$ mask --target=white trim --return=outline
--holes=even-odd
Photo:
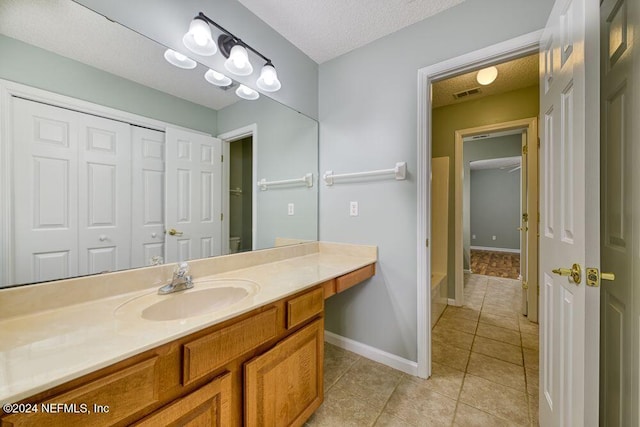
[[[257,192],[253,185],[257,180],[258,148],[258,131],[257,124],[255,123],[218,135],[218,138],[223,141],[223,156],[227,161],[223,163],[223,218],[226,218],[223,222],[223,234],[222,232],[223,245],[226,241],[227,253],[229,252],[228,244],[229,240],[229,189],[230,187],[229,180],[230,168],[229,170],[230,148],[229,143],[250,136],[252,137],[252,234],[252,250],[256,250],[257,244]]]
[[[12,223],[13,225],[12,211],[11,188],[13,167],[12,163],[11,134],[11,97],[16,97],[70,110],[101,117],[164,132],[170,127],[209,136],[207,133],[112,108],[49,91],[36,88],[7,80],[0,79],[0,169],[0,232],[0,286],[14,284],[12,247],[13,237]]]
[[[456,301],[455,299],[451,298],[449,298],[448,301],[448,305],[455,306],[457,306]]]
[[[413,376],[417,376],[417,363],[413,361],[406,359],[379,349],[345,337],[335,334],[329,331],[325,330],[325,341],[333,345],[352,352],[371,360],[375,361]]]
[[[473,274],[472,270],[468,269],[464,269],[463,273],[464,271],[464,273]]]
[[[432,145],[431,136],[431,85],[432,81],[500,62],[530,52],[537,52],[542,29],[454,58],[440,62],[418,70],[417,100],[418,98],[417,161],[417,305],[417,371],[419,377],[426,378],[430,375],[431,369],[430,344],[431,340],[430,319],[430,293],[426,290],[430,288],[430,249],[424,243],[431,237],[430,226],[431,195],[430,188],[430,166]],[[456,302],[461,306],[464,300],[463,293],[462,266],[456,270]],[[461,247],[455,250],[462,251]]]
[[[475,246],[470,246],[470,249],[499,252],[512,253],[520,253],[520,249],[500,248],[493,247]]]

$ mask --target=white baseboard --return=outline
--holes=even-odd
[[[464,269],[463,272],[466,273],[473,274],[472,270],[470,269]]]
[[[448,301],[448,305],[454,306],[458,306],[455,299],[453,298],[449,298]]]
[[[329,331],[325,330],[325,341],[340,348],[350,351],[366,358],[372,360],[401,371],[410,375],[417,376],[417,362],[412,361],[359,342],[333,333]]]
[[[477,246],[470,246],[470,249],[500,252],[516,253],[520,254],[520,249],[500,248],[491,247]]]

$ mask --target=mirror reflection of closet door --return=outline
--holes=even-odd
[[[133,193],[132,202],[132,267],[162,263],[164,259],[165,242],[164,227],[164,197],[165,175],[164,171],[165,143],[165,137],[164,132],[149,129],[136,126],[132,126],[132,189]]]
[[[222,251],[221,239],[222,231],[221,203],[222,199],[222,181],[221,140],[210,136],[175,128],[167,128],[166,135],[166,218],[166,262],[176,262],[221,255]]]
[[[14,279],[15,284],[51,280],[72,276],[130,268],[130,213],[131,185],[130,125],[124,123],[18,98],[12,98],[13,107],[12,128],[13,169]]]

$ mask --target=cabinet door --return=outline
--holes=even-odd
[[[323,319],[319,319],[284,340],[269,351],[253,359],[245,364],[245,425],[252,426],[301,426],[320,405],[323,400],[323,336],[324,328]]]
[[[158,410],[134,425],[139,427],[172,426],[206,427],[217,426],[223,427],[231,425],[231,410],[230,405],[231,397],[231,373],[226,373],[193,392]]]

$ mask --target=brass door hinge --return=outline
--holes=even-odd
[[[529,288],[528,285],[527,281],[523,280],[522,281],[522,289],[527,290]]]
[[[523,213],[522,216],[522,221],[524,222],[528,222],[529,218],[528,213]]]
[[[528,154],[528,145],[524,145],[522,148],[522,154],[524,155]]]
[[[222,212],[220,215],[220,220],[223,221],[224,219],[224,215]]]

